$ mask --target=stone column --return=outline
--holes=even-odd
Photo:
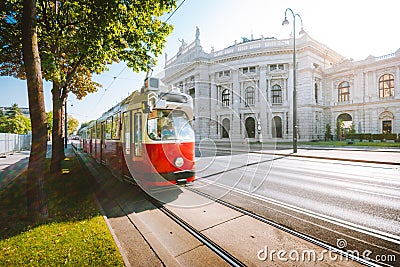
[[[370,94],[374,97],[375,95],[375,100],[378,99],[379,99],[379,88],[377,82],[376,72],[377,71],[373,72],[372,79],[372,84],[373,84],[372,88],[376,88],[372,94]]]
[[[187,79],[185,79],[183,83],[182,89],[182,93],[188,94],[187,89],[186,82],[187,84]]]
[[[198,67],[199,73],[196,77],[196,96],[198,105],[196,107],[199,118],[198,124],[199,128],[199,138],[208,138],[210,134],[210,119],[213,116],[211,112],[209,98],[210,100],[210,83],[208,71],[207,67],[205,65],[201,65]]]
[[[236,70],[232,70],[232,110],[233,114],[232,121],[232,127],[230,131],[231,135],[230,136],[232,141],[236,141],[237,142],[242,141],[242,138],[240,134],[240,129],[241,125],[239,113],[240,103],[240,98],[241,94],[240,93],[241,89],[239,81],[239,70],[235,69]]]
[[[218,108],[221,104],[218,100],[218,94],[221,94],[218,91],[215,81],[215,75],[211,73],[210,78],[210,101],[209,105],[210,109],[210,136],[208,136],[212,139],[220,139],[217,133],[217,127],[219,127],[219,119],[216,114],[217,107]]]
[[[395,79],[396,82],[395,87],[395,99],[400,99],[400,78],[399,80],[400,76],[400,67],[397,67],[396,69],[395,76],[396,74]]]
[[[258,139],[262,142],[267,136],[267,113],[269,109],[267,101],[267,95],[266,91],[267,89],[266,70],[266,66],[261,66],[260,69],[259,94],[260,93],[259,103],[260,107],[260,113],[261,133]]]

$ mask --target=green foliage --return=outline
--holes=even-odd
[[[79,121],[71,115],[68,115],[68,134],[70,135],[77,130],[77,129],[79,125]],[[53,111],[50,111],[46,113],[47,123],[47,128],[50,135],[53,128]]]
[[[375,140],[382,140],[380,141],[389,140],[396,140],[397,138],[397,134],[393,133],[376,134],[366,133],[354,134],[348,133],[350,134],[346,134],[346,139],[359,140],[370,140],[368,141]]]
[[[377,143],[371,142],[355,142],[351,144],[349,144],[345,141],[330,141],[328,142],[324,141],[320,141],[318,142],[299,142],[299,145],[314,146],[319,147],[317,146],[330,147],[343,147],[350,146],[371,147],[395,147],[399,148],[400,147],[400,143],[393,143],[381,142]]]
[[[88,122],[83,122],[80,127],[78,131],[78,132],[82,129],[86,127],[95,120],[92,120]]]
[[[396,140],[397,138],[397,134],[393,133],[384,133],[383,135],[383,139],[386,140]]]
[[[52,81],[65,90],[64,95],[69,91],[73,93],[80,99],[88,93],[95,92],[100,85],[92,81],[92,74],[98,74],[106,70],[110,63],[124,61],[135,71],[146,71],[149,65],[156,63],[154,58],[160,54],[164,46],[166,36],[172,31],[172,26],[163,22],[158,18],[165,13],[170,12],[176,5],[176,1],[170,0],[148,0],[139,2],[118,0],[108,1],[88,1],[82,0],[62,1],[38,0],[36,8],[38,17],[37,28],[43,76],[46,80]],[[0,7],[0,75],[9,75],[19,78],[26,78],[22,61],[22,41],[21,27],[22,1],[12,0],[5,0]]]
[[[329,123],[327,125],[326,123],[325,132],[325,141],[329,141],[332,140],[331,127]]]
[[[371,135],[372,139],[373,140],[382,140],[383,138],[383,134],[373,134]]]
[[[79,125],[79,121],[71,115],[68,115],[68,135],[70,135],[74,133],[77,129]]]
[[[13,117],[5,116],[0,117],[0,132],[8,133],[21,134],[27,134],[30,130],[31,132],[31,124],[30,119],[21,114],[17,114]]]
[[[345,139],[358,140],[363,140],[362,137],[363,139],[363,134],[352,133],[350,132],[345,135]]]
[[[22,113],[17,104],[13,104],[7,111],[7,115],[2,113],[0,117],[0,132],[7,133],[22,134],[26,134],[33,129],[31,127],[31,122],[29,118],[25,117]]]
[[[352,122],[351,127],[349,131],[349,133],[354,134],[356,133],[355,126],[354,122],[353,124]]]
[[[338,119],[336,122],[336,136],[337,140],[340,140],[341,139],[342,131],[342,121]]]
[[[50,132],[51,131],[53,126],[53,111],[48,111],[50,112],[46,112],[46,116],[47,128]]]
[[[372,136],[371,133],[363,133],[361,137],[361,140],[368,140],[368,141],[372,140]]]

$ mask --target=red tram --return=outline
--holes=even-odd
[[[195,177],[194,151],[193,110],[193,101],[190,96],[179,92],[171,91],[160,92],[159,87],[159,82],[157,78],[150,77],[145,79],[145,84],[140,91],[135,92],[105,113],[99,118],[80,131],[81,143],[83,150],[112,171],[114,175],[124,180],[132,181],[145,187],[154,186],[161,186],[175,184],[185,184],[194,181]]]

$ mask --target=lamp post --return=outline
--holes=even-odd
[[[305,33],[303,29],[303,24],[301,16],[297,13],[295,14],[292,9],[288,8],[285,11],[285,18],[283,22],[282,23],[283,26],[289,24],[289,21],[287,19],[287,11],[290,11],[293,16],[293,153],[297,153],[297,137],[298,133],[297,116],[297,102],[296,81],[296,22],[296,18],[297,16],[300,20],[301,24],[301,30],[299,34],[301,34]]]

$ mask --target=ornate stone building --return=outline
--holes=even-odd
[[[168,60],[166,55],[165,74],[162,80],[169,88],[178,87],[180,91],[190,94],[194,98],[196,139],[200,140],[204,138],[239,141],[248,138],[252,141],[285,140],[292,140],[293,68],[293,39],[280,40],[273,38],[245,39],[222,50],[207,53],[202,49],[199,38],[200,34],[197,28],[195,41],[187,45],[183,40],[178,52],[174,57]],[[352,128],[359,133],[380,133],[385,132],[400,133],[400,49],[395,53],[376,58],[371,56],[361,61],[354,61],[346,58],[305,34],[296,39],[297,70],[296,75],[298,134],[299,141],[324,139],[326,125],[330,124],[333,133],[338,121],[343,121],[342,126],[346,130]]]

